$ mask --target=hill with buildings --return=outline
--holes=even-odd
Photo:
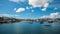
[[[10,23],[21,22],[60,22],[60,18],[56,18],[54,19],[50,18],[46,18],[38,19],[19,19],[6,17],[0,17],[0,23]]]

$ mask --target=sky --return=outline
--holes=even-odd
[[[0,16],[15,17],[13,18],[24,19],[34,19],[47,18],[60,18],[60,0],[0,0]]]

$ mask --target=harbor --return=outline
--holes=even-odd
[[[56,22],[60,22],[60,19],[59,18],[53,19],[49,18],[43,19],[19,19],[6,17],[0,17],[0,23],[9,23],[20,22],[43,22],[41,23],[46,22],[51,23]]]

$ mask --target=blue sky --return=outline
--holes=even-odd
[[[48,16],[53,13],[60,13],[60,0],[47,0],[49,1],[45,0],[41,1],[42,0],[35,0],[37,1],[33,0],[34,1],[30,0],[0,0],[0,16],[3,16],[1,15],[6,16],[18,18],[29,18],[27,19],[34,18],[40,18],[40,17],[48,15]],[[39,2],[38,3],[38,1],[39,1]]]

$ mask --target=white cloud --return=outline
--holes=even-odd
[[[14,8],[15,12],[17,9],[18,8]]]
[[[31,11],[34,12],[34,10]]]
[[[9,17],[11,15],[7,14],[0,14],[0,17],[4,16]]]
[[[17,12],[21,12],[25,11],[25,8],[19,8],[15,11]]]
[[[54,10],[55,8],[55,10],[59,8],[55,7]]]
[[[29,4],[33,6],[34,7],[41,7],[42,6],[47,7],[48,6],[48,2],[52,2],[49,0],[29,0]]]
[[[0,14],[0,17],[18,17],[20,15],[14,14],[15,15],[10,14]]]
[[[20,16],[16,14],[14,15],[12,16]]]
[[[40,10],[45,11],[46,11],[47,8],[43,8]]]
[[[47,7],[48,7],[49,3],[47,3],[43,6],[45,7],[40,10],[45,11],[46,11]]]
[[[34,7],[26,7],[26,9],[32,9]]]
[[[57,11],[56,13],[52,13],[50,14],[50,18],[60,18],[60,15]]]
[[[31,9],[28,7],[26,7],[26,9]]]
[[[47,7],[48,7],[50,2],[52,2],[52,0],[29,0],[29,5],[32,5],[34,7],[45,7],[40,10],[45,11],[46,11]]]
[[[60,15],[57,11],[56,13],[52,13],[48,16],[43,16],[40,18],[60,18]]]
[[[25,2],[27,0],[8,0],[16,3],[22,2]]]
[[[41,17],[39,18],[48,18],[50,17],[45,15]]]
[[[49,3],[45,3],[44,6],[44,7],[48,7]]]
[[[28,0],[28,2],[29,5],[33,5],[30,7],[26,7],[26,9],[31,9],[37,7],[44,7],[40,10],[45,11],[46,11],[47,7],[48,7],[50,2],[52,2],[52,0]],[[10,0],[8,1],[17,2],[15,3],[23,2],[27,1],[27,0]],[[23,10],[19,11],[21,10],[19,9],[15,12],[21,12]],[[17,8],[13,9],[16,10],[16,9]]]

